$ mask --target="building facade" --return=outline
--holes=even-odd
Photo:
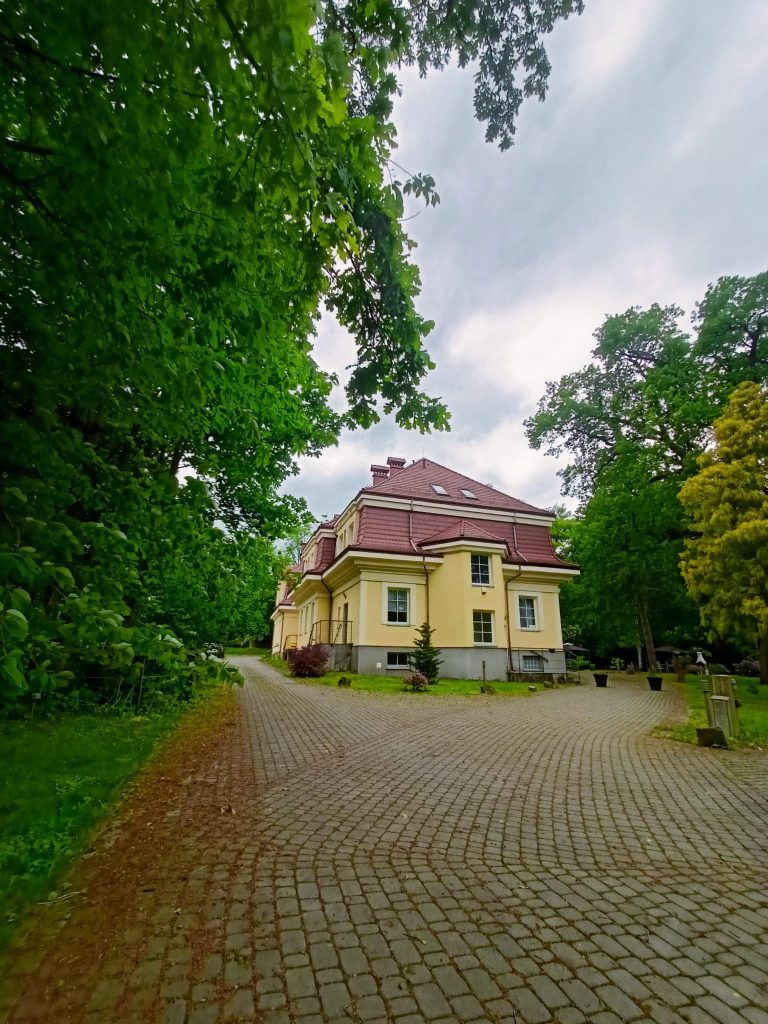
[[[390,457],[385,465],[372,465],[373,482],[358,493],[340,515],[320,525],[303,548],[301,564],[291,567],[278,592],[274,620],[273,654],[314,643],[330,644],[335,667],[360,673],[405,674],[418,626],[426,621],[434,628],[433,644],[441,650],[442,677],[499,680],[521,676],[558,676],[565,672],[559,605],[559,586],[578,573],[578,568],[558,558],[550,539],[551,514],[424,458],[407,465],[404,459]]]

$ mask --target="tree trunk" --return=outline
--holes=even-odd
[[[646,601],[644,597],[637,597],[637,611],[638,619],[643,645],[645,649],[647,662],[647,670],[650,672],[656,671],[658,667],[648,613]]]
[[[764,685],[768,685],[768,628],[766,628],[760,637],[758,644],[758,656],[760,683]]]

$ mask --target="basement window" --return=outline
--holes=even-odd
[[[387,654],[387,668],[409,668],[409,656],[408,652],[395,652],[389,651]]]
[[[529,655],[524,654],[522,657],[522,667],[524,671],[531,672],[543,672],[544,668],[544,662],[541,655]]]

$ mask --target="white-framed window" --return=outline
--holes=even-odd
[[[465,498],[469,499],[473,499],[477,500],[477,496],[470,490],[465,488],[460,488],[460,492]]]
[[[538,623],[538,616],[537,601],[535,597],[518,595],[519,623],[521,630],[534,630],[539,628]]]
[[[486,586],[491,586],[491,579],[490,556],[481,554],[471,554],[471,580],[473,585]]]
[[[493,644],[494,640],[493,635],[493,613],[489,611],[476,611],[473,611],[473,639],[475,645],[488,645]]]
[[[410,591],[406,588],[387,588],[387,622],[391,624],[408,624],[410,620]]]
[[[441,485],[435,484],[431,484],[433,491],[437,494],[441,496],[447,496],[448,494],[447,490]]]
[[[408,652],[393,652],[389,651],[387,654],[387,668],[409,668],[409,656]]]
[[[522,667],[523,671],[534,672],[543,672],[544,666],[542,655],[523,654],[522,659]]]

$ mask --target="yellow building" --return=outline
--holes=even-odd
[[[279,590],[274,614],[273,653],[317,643],[330,645],[334,667],[362,673],[406,673],[417,627],[426,621],[434,628],[433,643],[441,651],[442,677],[503,679],[518,675],[561,675],[565,670],[559,607],[559,585],[578,573],[578,568],[558,558],[552,547],[549,529],[553,515],[423,458],[405,466],[405,459],[389,458],[386,466],[372,465],[373,483],[360,491],[338,517],[321,524],[303,547],[301,564],[293,567]]]

